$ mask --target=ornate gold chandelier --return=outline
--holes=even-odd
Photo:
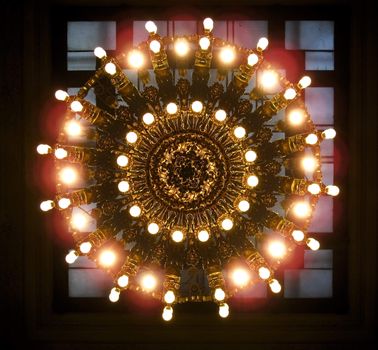
[[[265,38],[260,39],[255,50],[236,46],[212,35],[213,20],[205,18],[203,35],[179,37],[160,37],[153,21],[146,22],[149,39],[117,59],[108,56],[102,48],[96,48],[94,52],[101,65],[74,97],[59,89],[54,96],[67,104],[66,123],[54,147],[44,144],[37,146],[38,153],[54,155],[57,173],[57,194],[54,200],[43,201],[40,207],[45,212],[55,207],[62,212],[71,230],[76,247],[65,258],[71,264],[81,255],[86,255],[109,273],[115,280],[108,299],[116,303],[123,289],[141,290],[164,302],[163,320],[169,321],[173,316],[173,304],[191,301],[213,301],[219,304],[219,315],[226,318],[229,314],[228,299],[239,290],[260,280],[266,281],[274,294],[282,290],[279,281],[274,278],[274,271],[295,246],[305,244],[312,250],[319,249],[319,242],[307,234],[313,211],[320,195],[338,195],[338,186],[322,184],[320,142],[335,137],[335,129],[317,130],[300,98],[303,89],[310,85],[311,79],[305,76],[295,85],[279,74],[262,58],[269,41]],[[191,291],[184,290],[180,282],[183,272],[192,269],[205,271],[208,288]],[[269,94],[257,84],[248,95],[245,91],[252,78],[260,71],[277,77],[280,88],[277,93]],[[125,59],[143,82],[143,89],[138,90],[125,75],[122,67]],[[101,108],[84,99],[92,88],[102,101]],[[157,87],[150,84],[146,61],[148,55],[151,61]],[[89,217],[97,221],[97,229],[93,232],[83,233]],[[217,65],[218,81],[209,85],[211,65]],[[169,61],[175,62],[180,77],[175,85]],[[225,89],[222,83],[235,67],[235,62],[241,63]],[[81,213],[73,209],[96,202],[96,208]],[[272,123],[272,117],[285,108],[285,119]],[[280,204],[286,214],[280,215],[271,209]],[[272,140],[273,132],[284,133],[284,139]],[[267,229],[279,234],[281,239],[272,238]],[[79,189],[74,185],[79,177],[83,185]],[[189,80],[188,68],[193,70]]]

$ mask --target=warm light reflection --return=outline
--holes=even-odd
[[[303,158],[301,162],[302,167],[305,171],[312,172],[316,170],[318,164],[316,158],[312,156],[307,156]]]
[[[82,131],[82,129],[80,124],[81,123],[75,120],[70,120],[72,121],[68,121],[65,125],[65,130],[67,134],[74,137],[75,136],[80,136]]]
[[[234,284],[238,286],[238,287],[242,287],[246,286],[249,282],[251,277],[248,271],[244,268],[236,268],[232,271],[231,275],[231,278]]]
[[[187,55],[190,49],[188,41],[186,39],[180,38],[182,39],[177,39],[174,44],[174,49],[176,53],[179,57],[183,57]]]
[[[142,67],[144,63],[144,57],[142,53],[138,50],[133,50],[129,53],[128,57],[128,61],[129,65],[133,68],[138,69]]]
[[[157,285],[157,280],[155,276],[151,273],[147,273],[143,275],[141,279],[141,285],[142,289],[148,292],[149,292],[155,289]]]
[[[270,255],[274,258],[278,259],[283,258],[286,254],[286,247],[285,243],[279,240],[277,240],[269,242],[268,247],[268,251]]]
[[[71,220],[71,226],[75,229],[79,230],[83,230],[87,225],[88,223],[88,215],[83,213],[78,212],[73,214]]]
[[[287,118],[288,118],[288,122],[293,126],[297,126],[302,124],[304,122],[305,118],[305,114],[303,110],[299,109],[294,109],[289,112]]]
[[[70,167],[64,167],[59,173],[59,177],[60,181],[67,185],[75,183],[78,177],[77,172],[76,170]]]
[[[294,204],[292,210],[295,216],[296,216],[299,218],[306,218],[310,216],[311,214],[311,207],[309,203],[307,202],[302,201]]]
[[[273,70],[266,70],[261,73],[261,74],[259,78],[259,82],[264,90],[264,91],[268,92],[272,92],[277,89],[278,89],[279,85],[279,76],[277,72]]]
[[[229,47],[224,47],[223,49],[222,47],[220,54],[220,58],[223,63],[228,64],[232,62],[235,58],[235,51],[233,48]]]
[[[112,266],[115,262],[116,261],[116,257],[115,253],[111,250],[105,250],[101,252],[99,256],[99,263],[104,267],[108,267]]]

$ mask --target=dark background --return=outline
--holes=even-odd
[[[166,349],[170,348],[295,349],[371,349],[376,341],[376,331],[377,205],[377,97],[377,17],[373,9],[373,1],[314,0],[248,1],[235,0],[201,1],[113,1],[95,0],[55,1],[48,4],[37,1],[21,2],[1,2],[0,106],[1,128],[1,213],[0,230],[1,244],[0,261],[1,297],[0,301],[2,322],[0,344],[3,349],[14,349],[20,345],[28,349]],[[233,10],[263,7],[274,12],[294,6],[295,11],[310,11],[315,7],[326,12],[330,9],[343,19],[347,16],[349,23],[345,36],[349,78],[346,125],[349,154],[349,175],[345,190],[348,194],[345,217],[349,235],[347,277],[347,307],[343,312],[299,313],[284,312],[276,313],[263,312],[237,315],[224,322],[213,316],[211,310],[204,313],[184,311],[182,317],[168,325],[155,318],[132,315],[118,312],[67,312],[53,305],[53,247],[56,242],[38,207],[41,195],[37,185],[40,174],[35,173],[35,147],[43,138],[43,119],[46,102],[51,99],[51,90],[53,85],[51,65],[55,38],[51,36],[51,17],[63,6],[92,6],[117,6],[124,11],[139,9],[152,14],[156,10],[185,11],[185,7],[211,14],[220,8]]]

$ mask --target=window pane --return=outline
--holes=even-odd
[[[305,69],[308,70],[334,70],[334,53],[332,52],[306,52],[305,55]]]
[[[332,163],[323,163],[321,167],[322,172],[323,176],[323,183],[327,185],[333,184],[334,180],[334,164]]]
[[[93,53],[92,51],[88,52],[67,52],[67,70],[70,71],[91,71],[96,69],[96,58]]]
[[[106,296],[109,292],[113,285],[113,282],[110,276],[105,272],[101,270],[95,269],[69,269],[69,297],[102,297]]]
[[[197,31],[197,22],[195,21],[174,21],[174,35],[191,35],[196,33]]]
[[[331,250],[327,250],[323,250],[313,251],[309,250],[305,250],[304,253],[304,268],[317,268],[328,269],[333,267],[333,251]]]
[[[308,230],[310,232],[333,232],[333,197],[320,197],[314,212],[312,220]]]
[[[97,267],[96,263],[85,256],[79,256],[74,263],[70,264],[69,267],[70,269],[79,268],[91,268],[93,269]]]
[[[285,25],[286,29],[285,44],[286,49],[316,50],[334,50],[334,23],[331,21],[286,21]]]
[[[148,33],[145,28],[145,23],[149,20],[146,20],[142,21],[133,21],[133,45],[137,45],[144,41],[148,39]],[[167,36],[167,21],[154,21],[157,27],[157,32],[161,37]]]
[[[93,87],[92,89],[89,90],[85,98],[85,100],[89,101],[90,102],[95,105],[96,103],[96,98]],[[79,92],[80,88],[75,88],[71,87],[67,89],[67,93],[70,95],[75,95]]]
[[[256,283],[251,286],[241,290],[236,294],[235,293],[235,298],[246,298],[244,297],[251,298],[266,298],[267,296],[267,285],[266,283],[261,281]]]
[[[334,141],[333,139],[329,139],[327,140],[323,140],[320,145],[321,155],[322,156],[333,156],[334,152]]]
[[[69,51],[76,51],[93,50],[95,47],[100,46],[107,50],[114,50],[116,47],[116,22],[112,21],[103,21],[99,22],[93,21],[87,21],[85,22],[68,22],[67,35],[67,45]]]
[[[284,296],[288,298],[327,298],[332,297],[332,270],[286,270],[284,274]]]
[[[215,37],[223,38],[227,38],[227,21],[216,21],[218,20],[214,21],[214,26],[213,33]]]
[[[268,33],[268,21],[234,21],[234,43],[248,48],[255,48],[260,37],[267,37]]]
[[[305,92],[305,99],[306,105],[311,117],[315,124],[322,124],[331,125],[334,121],[333,117],[334,113],[334,89],[331,87],[308,87]]]

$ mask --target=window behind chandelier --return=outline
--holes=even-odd
[[[214,21],[214,35],[228,40],[242,46],[254,48],[259,37],[266,36],[270,42],[267,59],[292,81],[296,81],[300,74],[305,72],[313,78],[312,87],[306,89],[305,102],[313,120],[320,129],[332,127],[336,119],[338,129],[342,116],[337,114],[338,110],[335,106],[341,103],[338,95],[334,94],[335,80],[339,73],[335,69],[335,23],[331,20],[288,20],[283,18],[272,20],[226,20]],[[335,219],[333,197],[320,197],[310,230],[322,243],[322,250],[312,251],[298,247],[294,255],[277,274],[283,283],[283,293],[273,298],[285,298],[285,300],[304,299],[326,299],[330,301],[338,295],[347,282],[335,283],[343,278],[341,251],[338,245],[346,233],[341,231]],[[100,21],[76,20],[67,22],[67,47],[65,72],[68,78],[66,80],[69,94],[74,94],[85,80],[82,79],[96,70],[96,61],[92,50],[99,45],[111,54],[117,54],[125,47],[130,48],[146,39],[147,34],[144,28],[145,21],[152,18],[141,18],[134,21]],[[111,278],[86,257],[81,257],[68,268],[68,297],[73,298],[106,298],[112,285]],[[160,36],[171,35],[181,35],[197,33],[201,23],[201,18],[198,22],[194,20],[156,20]],[[333,141],[323,142],[321,150],[324,179],[324,183],[337,183],[337,173],[334,168],[334,148]],[[262,300],[267,298],[266,284],[260,283],[240,293],[236,297],[242,304],[246,299],[255,298]],[[125,70],[126,74],[138,88],[142,83],[138,80],[137,73],[131,70]],[[92,102],[101,104],[91,92],[86,98]],[[253,80],[245,93],[248,93],[258,81]],[[216,81],[216,69],[213,69],[211,80]],[[88,231],[96,229],[96,223],[92,222]],[[285,118],[283,110],[276,118]],[[94,207],[89,205],[83,207],[86,211]],[[274,133],[277,139],[281,137],[280,133]],[[227,77],[225,84],[232,77]],[[275,209],[280,212],[278,205]],[[174,78],[178,79],[177,72]]]

